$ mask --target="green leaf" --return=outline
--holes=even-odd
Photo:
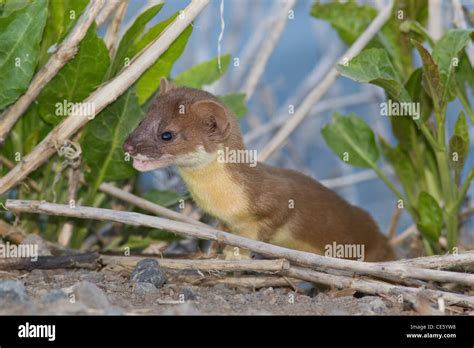
[[[323,127],[322,134],[328,146],[344,161],[354,166],[361,167],[375,167],[379,157],[379,152],[375,140],[374,134],[369,126],[360,118],[354,114],[349,114],[346,118],[338,113],[334,113],[332,121]]]
[[[44,65],[52,54],[47,51],[54,45],[59,45],[73,25],[74,25],[86,7],[90,0],[51,0],[49,3],[49,13],[41,43],[39,65],[40,66]]]
[[[355,2],[350,1],[345,3],[337,2],[330,2],[322,4],[318,2],[315,2],[312,7],[310,12],[313,17],[325,20],[337,31],[341,39],[345,43],[349,45],[353,44],[377,15],[377,11],[375,8],[368,6],[360,6]]]
[[[456,88],[456,79],[452,77],[453,73],[459,65],[461,58],[461,53],[470,40],[471,31],[458,29],[451,29],[445,33],[441,39],[437,42],[433,49],[432,55],[434,60],[438,66],[440,78],[441,79],[446,90],[445,93],[448,99],[449,100],[453,100],[457,93]]]
[[[437,242],[440,236],[443,225],[443,215],[442,211],[437,202],[429,193],[422,191],[419,196],[418,206],[418,210],[419,218],[417,224],[418,229],[421,231],[424,236],[433,241]]]
[[[146,192],[143,196],[146,199],[152,202],[165,207],[169,207],[178,204],[181,199],[185,199],[189,196],[175,191],[162,191],[157,189],[153,189]]]
[[[375,8],[367,5],[358,5],[356,1],[349,1],[345,2],[333,1],[322,4],[318,1],[312,6],[311,13],[314,17],[322,19],[328,22],[338,33],[341,39],[348,45],[352,45],[362,34],[376,17],[378,12]],[[366,48],[382,48],[389,54],[396,69],[399,73],[409,72],[411,65],[411,48],[406,40],[407,34],[400,30],[400,19],[398,19],[398,10],[397,5],[401,6],[405,17],[415,16],[419,16],[422,5],[419,9],[414,6],[410,6],[410,10],[403,8],[404,4],[399,1],[397,1],[392,11],[392,16],[381,29],[376,34],[374,38],[367,44]],[[423,6],[424,1],[419,1]]]
[[[180,56],[184,50],[193,27],[191,25],[186,28],[170,46],[160,57],[138,80],[136,84],[136,90],[139,102],[140,105],[144,104],[153,94],[159,87],[161,78],[168,76],[174,63]],[[162,32],[178,15],[177,13],[168,19],[154,26],[131,48],[133,52],[138,53],[159,36]]]
[[[3,0],[0,0],[0,17],[6,17],[10,15],[10,14],[14,12],[22,9],[28,5],[30,3],[29,0],[11,0],[7,1]]]
[[[155,240],[168,241],[182,240],[185,238],[172,232],[164,231],[165,230],[151,229],[147,234],[151,239]]]
[[[84,134],[81,140],[84,161],[90,169],[86,174],[86,180],[91,186],[91,195],[94,195],[101,183],[105,181],[111,181],[129,178],[137,174],[129,162],[125,161],[122,149],[123,143],[131,130],[135,128],[143,117],[143,113],[140,108],[136,95],[132,87],[124,94],[100,113],[95,119],[88,123]]]
[[[432,113],[433,109],[432,101],[430,97],[423,88],[419,88],[422,84],[423,78],[423,68],[419,68],[414,70],[409,79],[405,85],[405,89],[406,89],[412,101],[420,106],[420,116],[423,122],[427,121],[430,117]]]
[[[455,72],[455,80],[452,85],[455,85],[454,89],[455,89],[457,95],[460,100],[472,123],[474,123],[474,112],[469,102],[468,89],[472,92],[474,89],[474,71],[465,52],[464,51],[460,53],[460,59],[458,67],[456,67]]]
[[[237,118],[242,118],[248,111],[246,104],[246,97],[245,93],[233,93],[235,94],[231,94],[224,96],[219,96],[218,98],[235,114]]]
[[[423,64],[423,77],[429,93],[433,101],[435,108],[440,108],[443,101],[443,92],[444,88],[439,73],[438,67],[431,55],[421,44],[413,40],[411,41],[417,49],[421,57]]]
[[[75,57],[62,68],[59,72],[47,85],[38,98],[38,109],[41,116],[48,124],[59,124],[67,114],[64,114],[64,110],[60,110],[61,106],[68,103],[76,103],[81,101],[88,97],[92,91],[96,89],[101,83],[109,65],[109,57],[107,47],[101,38],[97,36],[95,29],[95,25],[92,25],[81,43],[79,50]]]
[[[465,117],[464,113],[461,111],[459,115],[454,128],[454,132],[450,140],[450,150],[451,158],[455,173],[456,182],[459,182],[460,176],[468,153],[470,141],[469,140],[469,135],[468,126]],[[453,157],[456,153],[457,161],[454,161]]]
[[[41,38],[46,21],[47,11],[47,0],[37,0],[20,10],[13,12],[7,17],[0,18],[0,109],[2,109],[16,100],[27,88],[37,66]]]
[[[370,83],[381,87],[394,99],[401,102],[409,102],[410,100],[408,93],[405,89],[400,76],[393,66],[386,52],[382,49],[373,48],[364,50],[357,56],[350,60],[348,65],[338,65],[337,68],[342,75],[359,82]]]
[[[178,85],[200,89],[205,85],[209,85],[216,81],[225,73],[228,68],[231,58],[230,54],[226,54],[228,55],[221,56],[221,65],[222,69],[220,72],[218,65],[218,56],[212,59],[196,65],[178,75],[173,81]]]
[[[119,248],[122,250],[127,247],[131,250],[144,249],[150,245],[154,241],[150,238],[136,235],[130,235],[128,238],[126,243]]]
[[[418,179],[415,168],[409,156],[399,144],[397,147],[391,147],[384,138],[379,138],[379,142],[385,159],[390,163],[394,170],[407,195],[410,205],[416,208],[416,197],[418,197],[418,187],[417,183]]]
[[[454,65],[458,64],[460,58],[459,54],[466,46],[470,39],[470,35],[472,31],[468,30],[455,29],[451,29],[444,34],[442,38],[438,41],[433,49],[432,55],[434,60],[438,66],[441,75],[443,75],[445,79]],[[454,61],[456,57],[457,61]]]
[[[127,31],[126,31],[121,40],[118,47],[114,58],[109,76],[113,76],[124,67],[127,57],[130,61],[135,53],[131,51],[131,47],[138,41],[143,33],[148,22],[161,10],[164,5],[163,3],[151,7],[137,17],[137,18]]]

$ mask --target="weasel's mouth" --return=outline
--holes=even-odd
[[[133,166],[136,170],[141,171],[149,171],[165,167],[171,164],[172,163],[168,160],[160,158],[161,159],[140,159],[136,157],[133,157]]]

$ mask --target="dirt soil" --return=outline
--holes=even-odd
[[[154,284],[142,282],[134,282],[129,275],[106,268],[99,271],[83,270],[44,270],[0,272],[0,315],[25,314],[101,314],[120,315],[124,314],[193,315],[249,315],[253,314],[264,315],[367,315],[416,314],[408,306],[376,296],[362,296],[349,291],[322,290],[309,287],[295,290],[290,287],[252,289],[239,287],[232,287],[222,284],[211,286],[200,286],[168,281],[158,289]],[[167,271],[164,275],[169,279],[173,277],[173,271]]]

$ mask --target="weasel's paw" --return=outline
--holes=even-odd
[[[247,260],[252,258],[251,255],[250,251],[237,247],[230,246],[226,246],[223,250],[222,253],[223,259],[228,260]]]

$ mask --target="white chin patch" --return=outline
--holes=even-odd
[[[165,167],[169,165],[170,163],[166,161],[160,160],[141,160],[134,158],[133,159],[133,166],[136,170],[144,172],[153,170]]]

